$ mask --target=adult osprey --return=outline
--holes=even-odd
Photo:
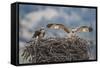
[[[90,32],[94,29],[91,28],[93,27],[83,26],[77,28],[71,29],[71,30],[66,27],[62,24],[48,24],[47,27],[53,29],[59,29],[63,30],[68,33],[68,36],[69,38],[76,37],[76,32]]]

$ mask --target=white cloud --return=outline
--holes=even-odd
[[[32,36],[32,32],[31,34],[28,30],[23,29],[22,37],[27,40],[30,40]]]
[[[25,42],[21,42],[20,40],[19,45],[19,47],[20,49],[24,47],[25,46]]]

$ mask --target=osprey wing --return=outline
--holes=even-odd
[[[67,28],[62,24],[49,24],[48,23],[47,28],[54,29],[61,29],[68,33],[70,32],[68,28]]]
[[[82,26],[78,28],[77,28],[76,32],[89,32],[93,31],[93,28],[91,27],[86,26]]]
[[[33,34],[33,38],[34,38],[40,35],[42,33],[39,31],[35,31],[34,36]]]

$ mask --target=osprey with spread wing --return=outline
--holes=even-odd
[[[47,28],[54,29],[59,29],[63,30],[68,33],[68,37],[72,37],[76,36],[76,32],[89,32],[93,31],[92,27],[84,26],[79,27],[72,29],[71,30],[66,27],[62,24],[49,24],[48,23]]]

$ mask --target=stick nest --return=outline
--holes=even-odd
[[[78,37],[73,39],[71,38],[51,38],[41,39],[36,42],[34,41],[36,40],[34,40],[30,42],[26,44],[28,44],[25,48],[23,52],[22,56],[25,61],[25,59],[27,60],[31,63],[43,63],[58,62],[62,62],[73,61],[88,60],[89,58],[87,50],[88,49],[88,45],[87,41],[81,38]]]

